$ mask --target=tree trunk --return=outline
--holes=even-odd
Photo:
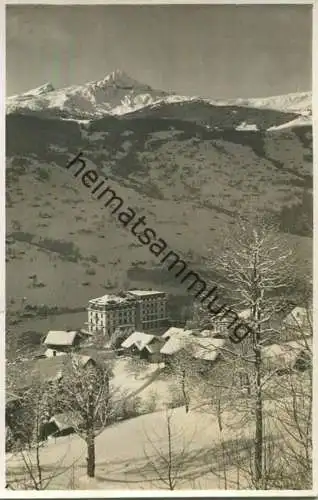
[[[94,437],[90,432],[90,434],[87,439],[87,476],[90,477],[95,477],[95,441]]]
[[[37,475],[36,488],[34,489],[41,490],[42,490],[42,469],[40,459],[40,444],[38,443],[36,443],[36,463]]]
[[[254,347],[255,359],[256,381],[256,390],[255,413],[255,457],[254,461],[255,469],[255,477],[256,489],[262,489],[263,469],[263,404],[262,381],[261,371],[262,365],[260,341],[261,339],[261,333],[259,323],[255,330]],[[260,317],[259,310],[256,315],[259,322]]]
[[[185,409],[187,414],[189,411],[189,400],[187,395],[186,386],[186,382],[185,378],[186,378],[185,370],[183,370],[182,373],[182,392],[185,405]]]
[[[261,277],[260,273],[259,254],[258,250],[256,250],[254,256],[253,282],[252,293],[253,299],[252,316],[254,320],[253,343],[253,348],[255,357],[254,362],[256,385],[255,416],[255,443],[254,456],[255,478],[255,485],[256,489],[262,489],[263,475],[263,403],[262,380],[262,372],[261,339],[262,335],[261,324],[261,314],[260,305],[262,296],[262,292],[259,287],[259,281]]]
[[[256,395],[255,418],[255,473],[256,485],[257,489],[262,489],[262,485],[261,485],[263,473],[263,424],[262,391],[261,382],[260,363],[258,363],[258,357],[261,354],[256,352],[256,365],[257,369],[256,378]]]

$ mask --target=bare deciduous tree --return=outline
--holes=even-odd
[[[152,429],[151,434],[145,430],[146,444],[144,447],[144,454],[147,460],[147,468],[148,470],[147,479],[149,482],[149,475],[155,477],[150,480],[156,487],[161,486],[172,491],[176,489],[178,485],[186,480],[193,479],[191,473],[188,472],[187,469],[195,459],[196,454],[191,454],[191,443],[193,439],[186,440],[180,432],[176,433],[172,423],[173,415],[173,410],[167,410],[165,414],[165,435],[159,435],[157,431]]]
[[[233,352],[232,359],[237,356],[239,365],[235,367],[240,371],[241,388],[245,387],[250,397],[249,414],[253,418],[255,431],[254,438],[254,457],[251,475],[255,489],[262,489],[264,485],[264,417],[263,404],[264,396],[263,385],[262,346],[272,338],[277,332],[271,322],[275,315],[281,310],[283,301],[282,294],[290,282],[291,259],[291,252],[284,244],[273,228],[263,225],[259,227],[253,227],[242,222],[239,228],[226,243],[222,256],[218,259],[219,265],[223,273],[225,285],[230,291],[233,301],[232,308],[247,310],[247,321],[251,328],[251,335],[240,344]],[[219,316],[226,317],[228,308],[222,305],[217,309],[213,308]]]
[[[190,410],[191,395],[196,375],[197,368],[197,364],[192,355],[190,349],[186,349],[186,344],[184,348],[174,355],[173,356],[170,365],[171,371],[174,378],[176,382],[177,390],[180,395],[180,400],[184,406],[187,414]],[[173,395],[176,397],[176,394]]]
[[[280,308],[279,291],[287,287],[290,270],[290,261],[291,253],[289,249],[284,249],[281,241],[271,227],[252,228],[242,224],[239,232],[232,241],[231,247],[226,248],[220,261],[228,282],[232,284],[232,292],[236,298],[236,303],[242,307],[246,308],[251,312],[248,319],[252,328],[253,372],[253,382],[255,397],[255,447],[254,452],[255,456],[254,463],[255,486],[258,490],[263,488],[263,440],[264,436],[263,407],[262,362],[262,346],[272,333],[272,329],[269,322]]]
[[[110,386],[111,370],[111,365],[98,362],[93,362],[92,360],[85,364],[81,358],[73,355],[68,355],[66,361],[62,382],[59,387],[61,404],[63,411],[67,412],[70,422],[78,434],[84,439],[87,446],[87,475],[94,478],[95,472],[95,437],[110,423],[112,408],[112,394]]]

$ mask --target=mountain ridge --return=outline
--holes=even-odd
[[[52,84],[48,83],[19,95],[8,97],[6,103],[6,113],[49,112],[62,113],[65,118],[95,120],[109,115],[124,116],[130,113],[148,111],[152,112],[158,108],[195,105],[200,106],[205,106],[208,112],[210,107],[232,107],[252,109],[270,110],[289,114],[289,121],[295,119],[300,115],[311,116],[311,92],[303,92],[263,98],[239,99],[211,99],[198,96],[184,96],[162,90],[158,90],[136,80],[121,70],[116,70],[100,80],[92,81],[82,85],[74,85],[55,90]],[[270,126],[278,125],[274,123]]]

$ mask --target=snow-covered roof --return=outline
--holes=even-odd
[[[225,339],[219,339],[203,337],[196,337],[188,333],[181,335],[175,335],[169,338],[165,344],[160,351],[163,354],[174,354],[183,349],[187,349],[192,356],[197,359],[212,360],[216,359],[220,351],[220,349],[225,343]]]
[[[184,335],[188,336],[188,335],[192,334],[192,330],[186,330],[182,328],[172,327],[170,327],[162,336],[162,338],[168,338],[174,336],[180,336]]]
[[[206,329],[199,331],[199,336],[202,337],[207,337],[212,338],[223,333],[223,330],[219,327],[222,325],[215,325],[215,328],[213,329]],[[224,329],[225,331],[225,326],[227,325],[224,325]]]
[[[225,339],[216,339],[200,338],[196,338],[196,341],[191,344],[191,353],[194,358],[203,360],[214,361],[220,353],[220,349],[225,345]]]
[[[189,344],[190,340],[189,336],[181,335],[173,335],[165,344],[161,349],[160,352],[163,354],[171,355],[176,353],[183,349],[184,348]]]
[[[132,333],[126,340],[122,342],[121,347],[126,348],[132,347],[134,345],[140,350],[141,350],[151,342],[155,337],[154,335],[143,333],[145,332],[141,332],[135,331],[137,332]]]
[[[296,327],[309,327],[312,322],[312,312],[303,307],[296,306],[285,318],[284,320],[284,324],[289,326]]]
[[[72,346],[74,343],[77,333],[76,331],[49,331],[44,342],[45,345],[67,346]]]
[[[251,317],[252,313],[252,312],[251,308],[247,308],[247,309],[242,310],[238,313],[238,317],[242,319],[249,319]]]
[[[312,339],[306,339],[306,341],[302,340],[296,341],[291,341],[280,344],[273,344],[262,348],[262,358],[265,365],[272,366],[276,366],[278,365],[284,367],[288,366],[292,367],[303,351],[307,351],[307,352],[312,350]]]
[[[51,417],[49,421],[50,423],[54,423],[59,430],[60,431],[62,431],[73,428],[74,424],[74,420],[76,420],[76,413],[74,412],[63,412],[65,413],[60,413],[55,415]]]

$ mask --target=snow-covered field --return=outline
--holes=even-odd
[[[156,390],[155,408],[140,416],[112,424],[101,432],[95,439],[96,463],[95,478],[88,479],[86,473],[86,444],[76,433],[66,437],[52,438],[45,442],[40,451],[40,459],[43,480],[49,482],[48,489],[133,490],[169,489],[167,483],[169,463],[174,483],[174,489],[247,489],[252,487],[244,473],[244,469],[249,471],[254,447],[255,422],[250,399],[244,396],[221,405],[221,413],[217,414],[217,408],[210,398],[205,400],[200,390],[191,402],[189,413],[183,406],[172,409],[166,409],[171,396],[172,377],[165,372],[162,364],[135,364],[127,358],[116,359],[113,369],[112,386],[125,390],[125,397],[138,395],[145,403]],[[308,377],[296,374],[292,381],[289,375],[272,381],[274,387],[267,387],[268,399],[263,400],[264,442],[271,441],[266,448],[271,450],[271,467],[275,467],[283,449],[291,447],[303,455],[302,442],[290,435],[288,424],[295,408],[295,399],[283,395],[287,382],[307,390]],[[21,454],[6,453],[7,482],[17,489],[35,489],[30,482],[30,468],[34,473],[36,461],[35,451],[25,453],[24,460]],[[299,396],[297,406],[301,407],[303,399]]]
[[[46,444],[41,452],[41,460],[44,470],[44,477],[61,473],[50,482],[50,489],[66,489],[70,488],[87,489],[167,489],[150,463],[153,459],[158,466],[160,459],[157,450],[165,456],[168,452],[168,441],[166,411],[146,415],[113,425],[96,438],[96,478],[87,482],[85,471],[85,444],[82,439],[75,435],[50,441]],[[220,437],[216,418],[211,415],[194,411],[187,414],[184,408],[173,409],[171,424],[171,442],[175,465],[179,464],[182,470],[176,488],[216,489],[223,488],[222,481],[218,477],[218,471],[221,465]],[[21,469],[22,463],[20,457],[7,456],[8,481],[14,476],[22,478]],[[240,438],[238,445],[242,447],[243,454],[246,447]],[[226,438],[231,439],[230,432]],[[166,470],[162,463],[161,469]]]
[[[163,375],[164,364],[149,364],[139,373],[133,374],[128,368],[129,360],[127,357],[122,359],[117,359],[113,369],[114,378],[112,380],[113,387],[120,389],[122,389],[130,395],[138,395],[144,403],[155,397],[156,405],[156,409],[160,409],[164,408],[171,397],[169,387],[172,382],[169,378],[161,376]]]

